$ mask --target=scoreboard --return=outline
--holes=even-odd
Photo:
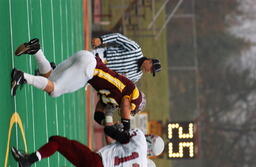
[[[168,146],[168,158],[173,159],[193,159],[197,157],[198,155],[198,142],[197,124],[193,122],[171,122],[169,123],[168,124],[168,137],[169,141]]]

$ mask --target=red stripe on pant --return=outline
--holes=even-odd
[[[92,151],[86,146],[74,140],[70,140],[64,137],[58,136],[53,136],[49,138],[49,142],[43,146],[38,150],[42,157],[42,159],[45,158],[49,157],[57,151],[61,154],[74,165],[77,167],[103,167],[102,160],[100,156],[96,153]]]

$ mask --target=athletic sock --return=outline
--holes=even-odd
[[[44,77],[40,76],[36,76],[25,73],[24,72],[24,77],[28,84],[32,85],[37,88],[43,90],[45,89],[48,83],[48,79]]]
[[[39,151],[36,151],[36,155],[38,159],[39,162],[42,158],[42,157]]]
[[[34,55],[38,65],[40,74],[45,74],[51,71],[52,69],[52,68],[49,62],[44,55],[43,51],[40,49],[39,49],[37,53],[34,54],[36,55]]]

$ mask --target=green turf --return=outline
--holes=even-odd
[[[0,89],[0,110],[1,114],[0,119],[0,131],[1,137],[0,150],[0,166],[4,166],[7,147],[9,124],[10,118],[16,111],[21,118],[24,127],[26,140],[29,152],[33,151],[46,142],[51,135],[63,135],[73,139],[77,139],[83,143],[87,142],[85,123],[86,119],[85,110],[85,96],[84,89],[72,94],[62,96],[56,99],[51,97],[39,90],[28,85],[25,85],[22,90],[18,90],[16,97],[10,97],[10,73],[12,68],[15,67],[29,73],[33,73],[36,68],[36,64],[32,56],[27,55],[19,57],[14,57],[14,51],[18,45],[34,37],[40,38],[43,49],[47,58],[51,61],[58,63],[70,56],[76,51],[82,49],[84,45],[83,33],[82,10],[82,0],[12,0],[0,0],[0,19],[1,23],[0,30],[0,46],[1,66],[0,74],[1,78]],[[48,160],[44,160],[35,166],[71,166],[63,157],[56,154]],[[25,150],[20,129],[15,124],[11,132],[10,146],[16,146]],[[15,166],[15,162],[9,153],[7,166]]]

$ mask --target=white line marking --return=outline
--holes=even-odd
[[[72,97],[72,104],[73,108],[72,106],[73,118],[73,125],[75,129],[73,132],[74,139],[75,138],[77,138],[77,123],[78,123],[76,119],[77,113],[78,115],[76,108],[75,102],[74,101],[76,98],[75,94],[73,92]],[[74,29],[74,20],[76,19],[70,19],[71,21],[71,26],[70,24],[71,28],[71,52],[73,53],[75,52],[74,39],[74,34],[75,30]],[[73,8],[73,3],[69,3],[71,4],[68,6],[70,6],[69,11],[70,9],[70,18],[74,18],[73,11],[74,11]]]
[[[55,63],[56,61],[56,56],[55,58],[56,54],[54,53],[56,53],[55,46],[56,48],[55,44],[55,40],[54,25],[54,21],[53,6],[53,1],[51,0],[51,16],[52,28],[53,44],[53,58]],[[56,123],[57,135],[59,135],[59,127],[58,123],[59,125],[58,120],[59,120],[58,117],[58,112],[57,101],[55,98],[55,109],[56,119]],[[60,156],[58,153],[58,167],[60,163]]]
[[[11,0],[9,0],[9,11],[10,25],[9,24],[10,28],[10,32],[11,44],[11,48],[12,62],[12,67],[14,67],[14,63],[13,52],[13,47],[14,49],[13,44],[13,35],[12,30],[13,32],[12,25],[12,11],[11,4]]]
[[[44,104],[45,118],[46,134],[46,142],[48,142],[49,135],[48,128],[48,116],[47,112],[48,114],[47,106],[46,93],[44,93]],[[43,24],[43,20],[42,15],[43,17],[42,10],[42,2],[43,1],[39,0],[40,13],[40,17],[41,33],[41,43],[43,47],[44,45],[44,31]],[[50,161],[48,157],[47,160],[48,167],[50,167]]]
[[[68,22],[67,7],[67,1],[65,1],[65,14],[64,12],[65,18],[65,26],[64,26],[66,30],[65,33],[66,31],[66,45],[67,43],[66,48],[66,57],[64,58],[67,58],[69,54],[69,50],[68,37]],[[64,114],[65,118],[65,120],[68,118],[67,123],[65,126],[65,134],[67,135],[70,131],[67,131],[69,130],[70,130],[70,128],[71,127],[67,126],[70,124],[69,115],[70,112]],[[64,97],[67,98],[68,98],[67,101],[69,101],[69,98],[70,97],[66,96]],[[65,167],[67,164],[67,160],[65,160]],[[67,130],[66,132],[66,128],[69,128],[69,129]],[[66,110],[69,111],[69,109]],[[66,117],[67,115],[67,118]]]
[[[65,15],[66,21],[66,27],[65,25],[66,29],[66,35],[67,37],[66,42],[67,46],[67,57],[70,53],[70,46],[68,42],[69,41],[71,40],[68,38],[69,36],[69,32],[70,34],[68,27],[69,29],[69,22],[68,24],[69,19],[68,21],[68,16],[70,16],[68,13],[68,5],[66,2],[65,9],[65,13],[66,17]],[[70,125],[71,123],[71,111],[70,111],[72,108],[72,106],[69,106],[68,109],[68,124]],[[69,136],[73,135],[72,134],[72,132],[70,126],[69,127],[68,125],[69,131]],[[70,96],[69,94],[68,99],[70,102],[71,95]]]
[[[54,27],[54,23],[53,8],[53,4],[52,0],[51,1],[51,13],[52,29],[53,43],[53,58],[55,63],[56,61],[56,52],[55,47],[56,49],[55,42],[55,38]],[[55,100],[56,104],[55,102],[56,116],[56,124],[57,134],[59,134],[58,121],[58,114],[57,110],[58,112],[57,104],[57,100]]]
[[[69,51],[68,36],[68,25],[69,27],[68,22],[68,16],[67,5],[66,3],[65,9],[65,13],[66,17],[65,15],[66,21],[66,33],[67,37],[66,41],[67,47],[67,56],[70,54]]]
[[[11,2],[10,0],[8,1],[9,5],[9,11],[10,27],[10,33],[11,49],[11,53],[12,57],[11,55],[12,61],[12,68],[14,67],[14,63],[13,50],[14,46],[13,48],[13,34],[12,30],[13,32],[12,23],[12,11]],[[18,148],[18,129],[17,124],[15,124],[16,134],[16,148]],[[14,98],[14,112],[18,111],[17,110],[16,97],[16,96]],[[17,165],[18,167],[18,164]]]
[[[60,26],[61,24],[60,28],[60,32],[61,40],[60,38],[61,44],[61,51],[60,49],[61,53],[61,58],[62,62],[64,60],[64,56],[62,55],[64,55],[63,46],[63,24],[62,17],[63,19],[62,14],[62,4],[60,0],[60,19],[61,17],[60,22]],[[62,105],[63,109],[62,110],[63,120],[63,124],[64,136],[66,136],[66,131],[65,124],[66,126],[65,115],[65,104],[64,106],[65,102],[65,98],[66,97],[62,96]]]
[[[31,96],[32,112],[32,121],[33,137],[33,150],[36,150],[36,146],[35,142],[36,144],[35,129],[35,123],[34,108],[34,100],[33,87],[29,87],[31,88]],[[29,41],[31,39],[30,28],[30,18],[29,9],[28,0],[26,1],[27,11],[26,9],[27,14],[27,18],[28,24],[27,23],[28,27],[27,25],[28,31],[28,37]],[[30,55],[29,60],[30,73],[32,73],[32,59]],[[37,166],[36,163],[35,166]]]

